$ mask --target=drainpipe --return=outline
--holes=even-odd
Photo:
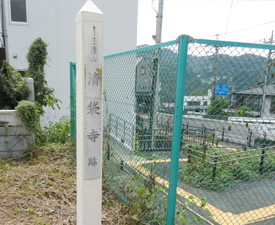
[[[5,4],[4,0],[1,0],[1,20],[2,32],[3,44],[5,48],[6,59],[7,61],[9,60],[8,53],[8,49],[7,30],[5,9]]]

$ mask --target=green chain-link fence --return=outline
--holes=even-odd
[[[104,156],[103,172],[107,182],[132,209],[132,217],[153,224],[275,224],[275,202],[274,191],[275,181],[273,177],[275,169],[275,97],[274,54],[275,46],[221,41],[193,39],[188,36],[180,36],[177,40],[108,56],[104,60]]]

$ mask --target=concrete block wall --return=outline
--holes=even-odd
[[[22,122],[16,115],[16,111],[14,110],[0,110],[0,157],[6,158],[13,157],[17,157],[22,155],[25,150],[27,150],[32,149],[34,140],[32,132],[31,132],[26,128]]]
[[[21,156],[25,150],[33,149],[34,140],[33,133],[27,129],[21,120],[16,115],[16,110],[0,110],[0,158],[3,157],[3,158],[16,157]],[[33,79],[31,78],[27,78],[26,81],[28,85],[30,91],[29,93],[28,100],[33,102],[35,101]]]

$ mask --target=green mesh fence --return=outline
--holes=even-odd
[[[275,140],[275,107],[274,53],[275,46],[217,41],[195,40],[189,44],[188,50],[184,104],[183,111],[181,148],[182,156],[179,160],[185,160],[179,167],[179,180],[177,194],[178,198],[182,199],[191,194],[195,197],[200,196],[205,197],[207,204],[204,209],[195,210],[202,215],[212,224],[275,224],[274,214],[275,214],[274,182],[275,160],[274,150]],[[207,208],[213,216],[207,218],[207,213],[203,212]]]
[[[103,119],[104,127],[103,172],[108,184],[131,208],[131,217],[153,224],[275,224],[275,202],[274,191],[275,181],[273,177],[275,169],[275,103],[274,54],[275,46],[208,40],[193,39],[188,36],[180,36],[178,40],[108,56],[104,60],[104,114]]]
[[[168,43],[105,57],[104,62],[104,156],[104,175],[107,179],[108,184],[128,203],[133,211],[133,217],[138,218],[152,224],[165,224],[167,208],[167,203],[169,172],[171,157],[171,149],[173,122],[169,116],[173,112],[169,109],[163,109],[162,104],[167,102],[171,103],[174,102],[175,95],[174,91],[176,82],[178,53],[178,46],[175,41]]]

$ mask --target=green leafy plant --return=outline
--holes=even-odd
[[[227,114],[224,110],[229,108],[229,100],[221,97],[218,98],[217,98],[213,101],[212,101],[210,106],[207,110],[206,113],[209,115],[227,115]]]
[[[60,120],[60,121],[55,123],[51,122],[50,121],[49,126],[45,126],[42,130],[40,124],[40,116],[37,104],[29,101],[20,101],[18,105],[15,109],[16,109],[16,114],[22,121],[26,126],[29,129],[34,132],[35,138],[35,143],[40,146],[49,143],[63,144],[67,142],[69,140],[70,128],[70,122],[66,120],[64,121]]]
[[[51,122],[50,121],[49,126],[43,128],[45,134],[47,138],[46,142],[49,143],[63,144],[67,142],[69,140],[70,130],[70,122],[67,120],[61,120],[58,122],[54,122],[56,123]]]
[[[251,113],[249,113],[253,110],[252,109],[246,106],[242,106],[237,108],[237,112],[234,114],[233,115],[233,116],[238,117],[253,117],[255,116]]]
[[[0,94],[1,96],[5,96],[16,102],[27,99],[29,93],[29,89],[25,79],[21,76],[21,74],[17,71],[6,61],[4,61],[2,67],[0,71]],[[1,106],[9,109],[14,108],[16,104],[14,104],[10,103],[11,105],[7,105],[10,104],[6,102],[7,106]]]
[[[28,76],[34,79],[35,99],[40,109],[40,113],[43,114],[44,112],[42,107],[44,106],[48,106],[53,108],[55,105],[59,108],[58,102],[62,102],[59,99],[55,98],[55,97],[50,89],[47,85],[47,80],[46,82],[45,77],[44,66],[45,66],[48,53],[47,50],[47,44],[39,37],[32,42],[29,48],[28,54],[27,55],[27,59],[29,63]]]
[[[50,225],[50,222],[46,222],[44,218],[42,217],[36,217],[34,218],[35,222],[35,225]]]
[[[16,114],[28,128],[32,130],[38,126],[39,126],[39,114],[37,109],[37,105],[33,102],[29,101],[22,100],[24,101],[20,101],[16,107],[15,106]]]

